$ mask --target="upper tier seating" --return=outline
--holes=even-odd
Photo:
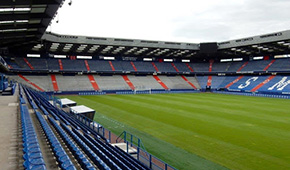
[[[59,63],[57,59],[47,59],[48,69],[51,70],[60,70],[60,68]]]
[[[286,59],[276,59],[274,63],[269,67],[268,71],[290,71],[290,58]]]
[[[62,59],[63,70],[68,71],[87,71],[87,68],[86,68],[84,60],[74,60],[66,59]]]
[[[15,58],[15,63],[20,67],[18,68],[24,69],[28,69],[29,71],[30,68],[26,63],[23,58],[17,58],[19,57]]]
[[[209,63],[208,62],[206,63],[188,63],[195,72],[208,72],[209,70]]]
[[[227,71],[230,72],[236,72],[247,62],[231,62],[231,63]]]
[[[108,61],[98,60],[87,60],[89,65],[90,69],[96,71],[112,71],[112,69]]]
[[[154,62],[160,73],[161,72],[176,72],[176,71],[172,65],[170,64],[172,63],[166,63]]]
[[[272,60],[261,60],[259,61],[252,61],[247,64],[241,71],[263,71],[271,61]]]
[[[176,62],[172,63],[166,62],[151,62],[133,61],[135,62],[127,61],[117,61],[95,60],[87,60],[90,71],[105,72],[117,71],[118,72],[135,72],[137,69],[137,72],[157,72],[153,65],[155,65],[159,72],[175,73],[180,72],[209,72],[210,62],[198,63],[184,63]],[[32,68],[36,70],[54,70],[73,71],[77,72],[84,71],[88,71],[84,60],[76,59],[78,60],[62,59],[55,59],[47,58],[49,59],[39,58],[27,58],[28,64],[25,62],[24,58],[16,58],[15,63],[9,62],[13,64],[13,69],[20,69],[31,70]],[[268,71],[290,71],[290,59],[276,59],[270,66],[269,64],[274,60],[263,60],[244,62],[214,62],[212,66],[212,72],[233,72],[242,71],[246,72],[257,71],[264,71],[264,69]],[[134,69],[133,64],[135,67]]]
[[[187,67],[185,63],[174,63],[174,64],[179,71],[182,72],[191,72],[191,70]]]
[[[214,72],[227,72],[231,64],[232,63],[228,62],[226,63],[213,63],[212,70]]]
[[[139,72],[148,72],[146,71],[150,72],[154,72],[156,71],[153,66],[151,62],[143,62],[139,61],[135,61],[133,62],[135,66]]]
[[[27,58],[27,61],[32,65],[34,69],[39,70],[47,70],[48,68],[47,60],[42,58]]]

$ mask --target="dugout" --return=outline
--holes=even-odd
[[[83,115],[92,120],[93,120],[95,114],[95,110],[92,109],[83,105],[78,105],[80,106],[76,106],[70,107],[70,113],[75,114],[79,114]]]
[[[62,108],[67,107],[77,106],[76,105],[78,104],[76,102],[66,98],[62,98],[64,99],[59,99],[60,104]]]

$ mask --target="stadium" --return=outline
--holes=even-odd
[[[1,93],[0,102],[1,106],[0,127],[0,169],[61,169],[66,170],[83,169],[120,170],[118,169],[169,170],[181,169],[222,170],[290,169],[290,99],[290,30],[286,30],[237,39],[214,42],[186,43],[171,41],[162,41],[142,39],[73,35],[56,33],[47,29],[56,18],[58,10],[66,3],[72,6],[72,1],[56,0],[0,1],[0,69],[1,78],[0,89]]]

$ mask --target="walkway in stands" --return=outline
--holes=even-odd
[[[159,71],[157,67],[153,61],[152,64],[154,68],[156,71],[156,72],[160,72]]]
[[[270,66],[276,61],[274,60],[272,60],[263,70],[263,71],[267,71]]]
[[[235,83],[242,79],[244,76],[239,76],[238,78],[231,82],[227,85],[226,84],[225,88],[229,88],[231,86]]]
[[[191,72],[195,72],[194,71],[191,66],[187,63],[186,64],[186,65]]]
[[[32,66],[26,58],[23,58],[26,63],[30,68],[32,70],[34,70],[33,66]]]
[[[109,60],[109,64],[113,72],[114,70],[115,72],[115,69],[112,62],[110,61]]]
[[[136,67],[133,62],[130,62],[132,66],[135,71],[138,71]]]
[[[274,75],[269,76],[266,80],[265,80],[252,89],[251,92],[255,92],[256,91],[266,84],[270,81],[276,76]]]
[[[189,85],[195,89],[197,89],[195,85],[188,80],[185,76],[181,75],[181,76]]]
[[[242,70],[249,62],[245,62],[237,71],[238,72]]]
[[[88,75],[88,77],[92,85],[93,88],[95,88],[93,89],[97,91],[100,90],[100,89],[96,81],[95,80],[94,76],[92,75]]]
[[[17,114],[18,108],[18,100],[16,95],[12,96],[1,96],[0,99],[0,105],[1,109],[0,118],[0,144],[1,142],[0,149],[0,165],[1,169],[6,170],[23,169],[22,163],[23,163],[21,146],[22,148],[21,132],[18,120],[19,120],[19,114]],[[18,94],[18,90],[16,90],[14,94]]]
[[[62,70],[63,70],[63,66],[62,61],[60,58],[58,61],[59,65],[59,69]]]
[[[84,60],[87,70],[88,71],[90,71],[90,68],[87,60]]]
[[[57,82],[56,77],[53,73],[51,76],[51,80],[53,85],[54,91],[59,91],[58,83]]]
[[[133,84],[129,79],[127,75],[122,75],[122,76],[124,80],[133,91],[135,88]]]
[[[209,88],[212,84],[212,76],[211,75],[209,76],[208,77],[207,85]],[[211,60],[209,64],[210,64],[209,67],[209,72],[213,72],[212,71],[213,62],[215,61]]]
[[[171,64],[176,71],[177,72],[179,72],[178,68],[173,64],[175,63],[171,63]]]

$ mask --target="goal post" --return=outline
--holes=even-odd
[[[152,94],[152,92],[151,88],[149,88],[142,86],[136,86],[134,89],[134,94]]]

